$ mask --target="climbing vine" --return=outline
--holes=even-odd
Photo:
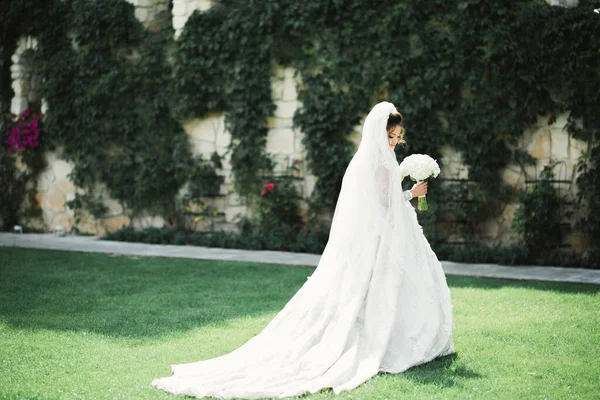
[[[122,0],[93,1],[85,0],[30,2],[9,1],[11,21],[23,21],[26,15],[38,15],[33,24],[11,23],[0,29],[0,88],[10,87],[10,59],[17,36],[30,33],[39,38],[44,77],[44,95],[50,107],[46,122],[51,141],[63,147],[65,157],[76,165],[72,177],[75,184],[86,189],[103,182],[109,193],[134,213],[152,207],[167,216],[176,214],[173,198],[198,165],[191,156],[181,121],[223,111],[232,140],[229,149],[236,190],[243,195],[260,191],[263,175],[274,167],[265,149],[269,118],[274,112],[270,81],[274,65],[291,66],[300,73],[298,95],[301,106],[294,118],[295,126],[305,133],[304,143],[311,172],[318,178],[311,203],[314,208],[334,208],[342,177],[355,148],[348,138],[373,104],[384,99],[392,101],[405,116],[408,147],[398,149],[398,157],[419,151],[440,159],[440,150],[445,144],[460,151],[469,170],[468,181],[442,186],[438,180],[431,183],[433,209],[427,214],[429,234],[438,234],[434,226],[450,214],[464,221],[464,233],[474,238],[481,223],[500,214],[506,203],[518,197],[503,183],[499,172],[522,156],[514,148],[525,130],[541,115],[569,114],[568,130],[575,138],[589,142],[589,151],[580,166],[579,203],[591,210],[600,207],[600,153],[599,80],[600,17],[592,11],[600,6],[597,0],[582,0],[576,8],[551,7],[543,1],[423,0],[337,0],[302,2],[290,0],[220,1],[207,11],[192,14],[179,40],[174,40],[168,16],[146,30],[134,19],[133,6]],[[589,212],[581,218],[582,228],[591,238],[591,247],[600,250],[600,218]],[[4,113],[8,99],[2,97]]]
[[[225,123],[228,131],[231,135],[230,160],[236,191],[244,195],[258,191],[262,176],[274,167],[265,149],[268,128],[267,119],[275,110],[271,93],[272,56],[271,45],[273,39],[272,26],[275,22],[268,8],[264,8],[264,2],[252,2],[251,7],[242,7],[219,3],[204,13],[194,13],[188,21],[181,37],[177,44],[176,59],[176,109],[181,117],[204,117],[208,111],[226,111]]]

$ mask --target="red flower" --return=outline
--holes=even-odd
[[[274,186],[274,184],[273,183],[269,183],[265,185],[266,189],[269,190],[273,190]]]
[[[264,196],[265,192],[266,193],[265,189],[264,189],[260,192],[261,196]]]

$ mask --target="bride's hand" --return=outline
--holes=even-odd
[[[421,182],[416,184],[412,187],[410,191],[413,197],[413,198],[426,195],[427,193],[427,182]]]

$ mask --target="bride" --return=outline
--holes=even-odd
[[[332,388],[336,394],[353,389],[380,372],[398,373],[441,356],[453,353],[451,297],[441,265],[423,234],[409,199],[426,193],[426,184],[415,185],[410,191],[402,192],[399,168],[393,148],[403,138],[402,116],[390,102],[381,102],[372,109],[364,123],[361,142],[345,173],[330,232],[330,238],[314,273],[262,332],[231,353],[213,359],[170,366],[174,375],[153,380],[152,385],[167,392],[198,397],[237,398],[281,398],[316,392],[324,388]]]

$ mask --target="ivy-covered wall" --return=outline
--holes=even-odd
[[[557,212],[563,228],[584,234],[592,248],[600,248],[600,219],[588,211],[598,206],[598,96],[600,85],[598,77],[598,1],[587,0],[554,7],[543,1],[382,1],[334,0],[307,3],[283,0],[254,2],[220,1],[207,10],[207,2],[176,0],[167,3],[166,12],[149,19],[141,10],[150,2],[115,0],[100,2],[81,0],[32,2],[11,0],[4,12],[10,22],[1,29],[2,88],[10,87],[11,58],[19,36],[36,37],[43,97],[49,107],[45,119],[46,150],[58,149],[57,155],[73,168],[68,178],[80,190],[70,202],[76,220],[86,213],[99,218],[107,216],[106,198],[113,198],[129,222],[143,215],[157,215],[169,226],[186,226],[186,216],[207,211],[198,198],[215,195],[216,171],[225,176],[224,192],[235,192],[236,201],[220,200],[218,208],[243,207],[286,162],[297,169],[306,190],[307,203],[314,215],[328,215],[335,203],[342,175],[355,147],[357,126],[373,104],[385,98],[395,103],[405,116],[408,147],[397,150],[399,159],[408,153],[425,152],[441,160],[447,173],[463,168],[465,173],[436,180],[431,186],[431,210],[420,217],[433,243],[481,240],[489,235],[500,241],[507,241],[506,223],[514,215],[535,220],[535,210],[514,214],[521,203],[520,190],[535,186],[542,166],[555,172],[550,183],[572,203]],[[292,99],[277,100],[277,71],[297,75],[298,85]],[[201,144],[208,135],[202,127],[217,124],[224,133],[214,136],[215,158]],[[568,144],[568,154],[554,152],[556,140]],[[14,94],[2,95],[4,111]],[[535,152],[549,146],[553,148],[541,155]],[[286,149],[273,157],[273,148]],[[505,223],[493,225],[500,217]]]

